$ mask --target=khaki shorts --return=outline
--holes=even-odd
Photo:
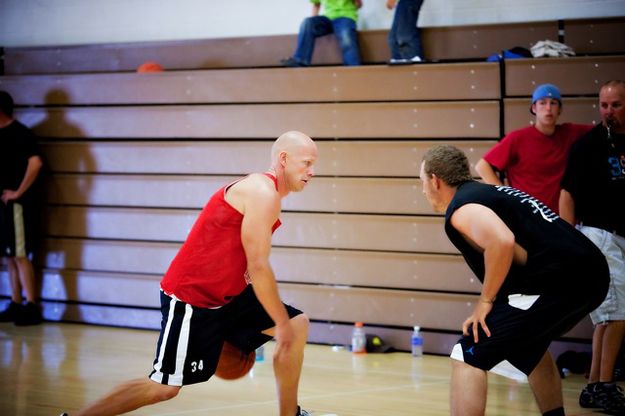
[[[606,258],[610,272],[610,283],[607,296],[604,301],[597,309],[589,314],[594,325],[610,321],[614,321],[625,320],[625,238],[605,230],[598,228],[580,225],[577,228],[599,248]]]

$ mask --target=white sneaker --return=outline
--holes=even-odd
[[[418,55],[414,56],[414,57],[410,59],[410,62],[415,63],[419,63],[423,62],[423,59],[419,56]]]

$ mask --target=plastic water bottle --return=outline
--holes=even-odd
[[[352,348],[352,352],[356,354],[361,354],[366,353],[366,336],[363,328],[364,324],[361,322],[356,322],[353,329],[351,343]]]
[[[420,333],[420,326],[414,326],[413,331],[411,338],[411,352],[412,356],[417,357],[422,356],[423,352],[423,339]]]
[[[261,345],[256,349],[255,354],[256,354],[255,359],[256,362],[260,362],[264,361],[265,357],[264,356],[264,345]]]

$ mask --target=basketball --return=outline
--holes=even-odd
[[[216,376],[225,380],[234,380],[245,376],[252,368],[255,362],[255,350],[247,354],[228,342],[224,342],[218,364],[215,373]]]
[[[146,61],[137,68],[137,72],[140,73],[161,72],[165,69],[159,64],[159,63],[151,61]]]

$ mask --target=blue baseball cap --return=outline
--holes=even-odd
[[[542,84],[537,87],[534,91],[532,97],[532,105],[538,100],[545,98],[552,98],[557,100],[560,104],[562,103],[560,90],[555,85],[551,84]],[[530,113],[535,114],[531,108],[530,105]]]

